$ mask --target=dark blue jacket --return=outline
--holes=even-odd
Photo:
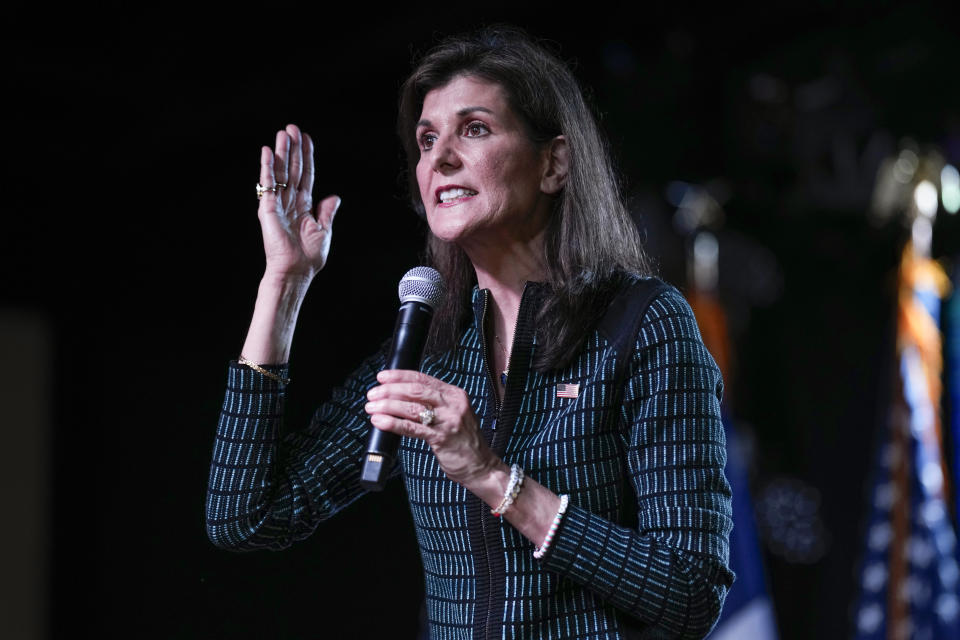
[[[522,300],[504,399],[498,407],[484,356],[482,330],[488,291],[474,291],[474,318],[454,351],[424,359],[422,371],[466,390],[487,441],[506,463],[518,463],[526,473],[557,494],[570,494],[570,506],[544,559],[533,558],[535,545],[458,484],[447,479],[424,441],[404,438],[399,457],[425,570],[427,616],[434,639],[703,637],[713,626],[733,577],[727,565],[731,518],[730,489],[723,473],[726,456],[720,409],[722,382],[717,367],[704,346],[689,306],[676,290],[655,279],[640,279],[623,288],[569,367],[543,374],[530,367],[536,347],[534,321],[543,287],[528,284]],[[216,437],[207,502],[208,533],[214,544],[231,549],[282,548],[310,534],[318,524],[365,493],[356,481],[370,423],[362,406],[385,359],[381,352],[366,361],[316,413],[309,427],[278,440],[284,388],[254,371],[231,362],[226,395]],[[557,397],[560,384],[579,384],[577,398]],[[285,366],[273,369],[286,377]]]

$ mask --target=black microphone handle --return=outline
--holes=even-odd
[[[428,304],[409,300],[401,305],[386,363],[386,369],[396,369],[419,370],[433,311]],[[397,434],[383,431],[371,426],[367,448],[362,461],[360,485],[368,490],[379,491],[383,489],[395,460],[400,438]]]

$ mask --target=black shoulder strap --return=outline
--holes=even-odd
[[[616,360],[615,365],[614,406],[618,406],[622,398],[625,370],[633,352],[634,346],[641,322],[652,300],[660,293],[669,289],[668,285],[656,278],[637,278],[626,283],[614,298],[600,322],[597,329],[614,347]],[[633,528],[638,526],[637,504],[635,500],[625,499],[620,502],[619,524]],[[628,477],[623,477],[622,495],[627,496],[632,495],[633,490]],[[625,460],[626,452],[625,447],[620,450],[621,458]],[[617,442],[622,448],[624,444],[618,437]],[[619,415],[618,411],[612,415]]]
[[[629,279],[609,305],[598,326],[598,331],[613,345],[616,355],[616,379],[620,379],[632,353],[640,325],[650,303],[658,294],[669,289],[668,285],[656,277]]]

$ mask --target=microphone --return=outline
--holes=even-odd
[[[444,298],[445,288],[442,277],[435,269],[421,266],[409,270],[399,282],[399,296],[401,303],[386,363],[386,369],[419,370],[423,352],[434,310]],[[373,491],[382,490],[395,460],[400,438],[398,434],[382,431],[371,425],[366,452],[363,457],[360,484],[363,488]]]

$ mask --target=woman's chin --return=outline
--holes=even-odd
[[[444,242],[460,244],[468,239],[470,235],[470,230],[462,225],[445,223],[447,224],[430,224],[430,230],[434,236]]]

